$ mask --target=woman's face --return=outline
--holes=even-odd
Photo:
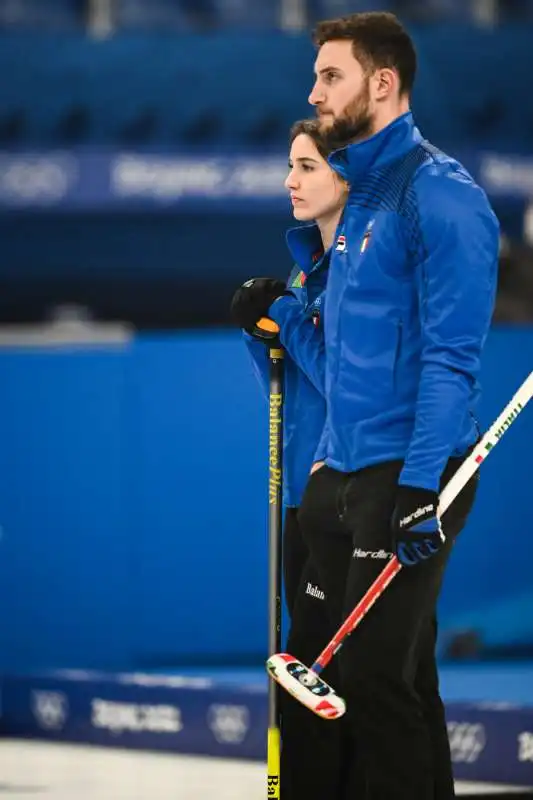
[[[342,208],[346,200],[348,189],[346,184],[329,165],[325,159],[319,153],[313,140],[307,134],[299,134],[294,140],[291,147],[289,158],[289,164],[290,172],[284,184],[289,191],[293,207],[294,216],[297,220],[304,221],[319,220],[330,216]]]

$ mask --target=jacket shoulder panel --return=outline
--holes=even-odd
[[[473,237],[477,226],[481,230],[492,230],[494,234],[498,234],[499,224],[485,192],[474,180],[462,164],[433,147],[427,143],[423,143],[429,158],[422,164],[415,174],[404,199],[404,206],[402,215],[408,223],[406,228],[409,239],[410,247],[418,258],[423,258],[427,255],[422,230],[428,231],[436,227],[447,230],[468,228]]]
[[[381,169],[373,171],[355,186],[350,189],[349,204],[368,208],[375,211],[390,211],[402,214],[406,194],[415,176],[422,166],[430,159],[430,155],[422,145],[417,145],[404,156],[398,159]]]

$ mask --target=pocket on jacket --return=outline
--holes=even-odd
[[[342,382],[347,388],[350,394],[354,394],[372,406],[388,405],[388,399],[395,391],[397,366],[401,352],[403,326],[398,319],[378,319],[367,316],[358,319],[356,324],[352,325],[348,336],[341,331],[341,364]]]

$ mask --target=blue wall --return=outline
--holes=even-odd
[[[68,666],[127,668],[219,659],[241,660],[265,653],[266,603],[265,409],[238,335],[219,331],[142,337],[125,346],[48,349],[2,349],[0,357],[0,670]],[[533,603],[530,574],[533,546],[530,481],[533,416],[530,408],[483,468],[484,477],[476,509],[450,566],[441,606],[443,626],[482,624],[489,639],[533,639],[533,613],[524,613]],[[490,423],[532,367],[533,330],[492,332],[486,352],[483,423]]]
[[[479,631],[487,645],[533,643],[533,583],[531,572],[533,549],[533,508],[531,500],[531,470],[533,466],[533,404],[531,404],[483,467],[479,495],[468,525],[461,536],[449,567],[441,603],[442,628],[472,627]],[[484,395],[480,410],[481,421],[484,428],[489,426],[533,367],[533,329],[518,331],[498,329],[489,338],[484,360],[483,379]]]

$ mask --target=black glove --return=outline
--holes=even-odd
[[[256,324],[261,318],[268,316],[268,311],[274,300],[283,295],[292,293],[287,291],[285,283],[281,280],[270,278],[254,278],[247,281],[235,292],[231,304],[231,317],[234,322],[249,333],[253,334],[257,332]]]
[[[400,563],[405,566],[412,566],[429,558],[440,550],[446,541],[437,513],[439,498],[437,492],[408,486],[399,486],[396,500],[396,504],[392,519],[393,547]]]

